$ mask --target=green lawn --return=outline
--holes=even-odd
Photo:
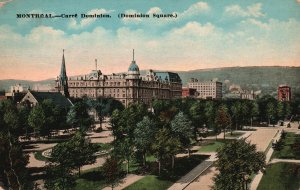
[[[289,159],[300,159],[300,135],[298,135],[294,133],[287,133],[285,138],[280,140],[279,144],[281,144],[279,149],[274,151],[272,158]]]
[[[100,167],[96,168],[84,171],[81,175],[76,181],[76,185],[75,190],[96,190],[104,188],[104,187],[108,185],[106,184],[103,176],[102,177],[102,172],[100,171]]]
[[[239,137],[243,135],[244,134],[246,133],[240,132],[233,132],[232,135],[229,131],[229,133],[227,133],[226,132],[225,137]]]
[[[47,158],[46,157],[42,155],[42,151],[43,152],[46,150],[48,149],[46,149],[44,150],[38,151],[34,153],[35,160],[36,159],[42,161],[46,161],[49,159]]]
[[[165,163],[162,167],[162,172],[160,177],[159,177],[155,175],[148,175],[140,180],[131,185],[126,188],[126,190],[162,190],[166,189],[183,176],[190,171],[208,157],[209,156],[195,155],[191,155],[190,158],[186,157],[181,158],[177,158],[175,161],[175,165],[174,170],[170,170],[170,165],[165,165]],[[156,167],[157,170],[157,164],[157,163],[153,164],[152,162],[152,167]],[[156,172],[153,173],[157,173],[157,171]]]
[[[135,183],[124,189],[127,190],[155,190],[166,189],[172,185],[173,183],[172,181],[161,179],[159,177],[152,175],[148,175]]]
[[[233,140],[230,139],[218,139],[216,142],[215,140],[206,145],[202,146],[201,147],[199,150],[199,152],[216,152],[218,148],[222,147],[224,144],[229,142]]]
[[[257,189],[258,190],[299,190],[300,186],[300,165],[295,164],[291,163],[277,163],[275,164],[269,165],[266,171],[266,174],[264,174],[262,179]]]

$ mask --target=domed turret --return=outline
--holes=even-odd
[[[134,59],[134,49],[133,51],[133,59],[128,69],[127,78],[136,79],[138,79],[140,74],[139,68]]]

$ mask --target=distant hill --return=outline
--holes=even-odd
[[[292,93],[295,94],[300,95],[300,67],[288,67],[274,66],[266,67],[233,67],[210,69],[205,69],[186,71],[177,71],[183,82],[183,86],[186,86],[188,81],[192,78],[196,78],[201,81],[208,81],[213,79],[217,79],[224,83],[226,79],[228,84],[235,84],[240,85],[243,89],[254,90],[262,90],[264,94],[268,94],[275,93],[278,85],[282,84],[286,84],[292,87]],[[15,80],[0,80],[0,89],[8,90],[10,86],[16,84],[20,83],[21,84],[30,85],[33,90],[35,86],[45,87],[49,86],[50,87],[54,87],[54,79],[48,79],[50,80],[37,81]],[[144,74],[145,70],[140,73]]]
[[[6,91],[10,90],[10,86],[16,85],[17,84],[21,84],[22,86],[29,87],[32,89],[37,90],[47,90],[53,88],[55,84],[54,79],[50,79],[38,81],[22,80],[6,79],[8,80],[0,80],[0,90],[4,90]]]

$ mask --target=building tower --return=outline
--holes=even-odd
[[[127,78],[130,79],[139,79],[140,75],[140,73],[138,65],[136,63],[134,56],[134,48],[133,51],[133,59],[128,69],[128,73]]]
[[[127,93],[129,94],[128,96],[126,105],[127,105],[132,102],[136,102],[139,101],[139,93],[140,77],[140,73],[138,65],[136,63],[134,56],[134,48],[133,51],[133,59],[128,69],[127,75],[126,78],[128,86]]]
[[[63,49],[63,54],[61,68],[60,74],[58,80],[58,91],[62,93],[64,96],[69,97],[68,84],[68,80],[66,72],[65,59],[64,55],[64,51]]]

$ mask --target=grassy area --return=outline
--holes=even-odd
[[[38,151],[34,153],[35,160],[36,159],[42,161],[48,161],[48,158],[42,155],[42,151],[43,152],[46,150],[48,149],[46,149],[44,150]]]
[[[199,152],[216,152],[218,148],[222,147],[224,144],[229,142],[233,140],[229,139],[219,139],[217,140],[215,142],[215,140],[205,145],[201,146],[201,149],[200,147]]]
[[[171,181],[162,179],[156,176],[152,175],[148,175],[135,183],[131,185],[124,189],[127,190],[155,190],[166,189],[172,185],[174,183]]]
[[[165,165],[165,163],[162,167],[162,171],[161,176],[149,175],[145,177],[131,185],[126,188],[126,190],[141,190],[145,189],[150,190],[161,190],[166,189],[183,176],[207,158],[207,156],[195,155],[191,155],[190,158],[186,157],[178,158],[175,161],[175,165],[174,170],[170,169],[170,165]],[[157,170],[157,164],[158,163],[152,163],[152,167],[156,167]],[[156,169],[152,174],[156,173],[157,175],[157,171]]]
[[[244,134],[246,133],[240,132],[236,132],[230,133],[231,132],[227,133],[226,132],[225,137],[239,137],[243,135]]]
[[[100,167],[96,168],[95,168],[82,172],[81,176],[76,181],[76,185],[75,190],[96,190],[104,188],[104,187],[108,185],[106,184],[100,168]]]
[[[268,167],[257,189],[258,190],[270,190],[268,189],[275,190],[299,190],[300,186],[300,165],[289,163],[277,163],[269,166]]]
[[[279,141],[279,148],[275,150],[272,156],[272,158],[289,159],[300,159],[300,135],[298,135],[294,133],[287,133],[285,138],[284,138]]]
[[[96,145],[98,146],[99,150],[108,150],[114,147],[112,146],[114,145],[112,145],[108,143],[97,143]]]

